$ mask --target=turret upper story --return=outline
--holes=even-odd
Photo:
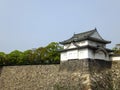
[[[97,31],[96,28],[93,30],[92,30],[85,32],[77,34],[75,34],[70,38],[67,40],[60,42],[60,44],[64,45],[64,50],[67,49],[76,48],[88,46],[95,47],[101,47],[106,48],[106,44],[111,43],[111,41],[104,40]]]

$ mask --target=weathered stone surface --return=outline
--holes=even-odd
[[[77,72],[88,73],[89,67],[88,65],[89,63],[88,64],[89,60],[87,59],[83,59],[85,60],[71,60],[63,62],[60,63],[60,71],[74,72]]]
[[[114,62],[116,61],[111,62],[101,61],[97,62],[99,61],[92,63],[89,68],[90,70],[90,76],[91,86],[92,90],[119,90],[120,88],[120,61]]]
[[[31,66],[27,65],[29,66],[7,66],[2,68],[0,79],[0,88],[1,88],[0,90],[43,90],[43,87],[46,90],[48,89],[48,87],[52,90],[51,87],[52,89],[51,85],[55,85],[54,84],[57,80],[56,78],[58,73],[59,67],[59,65],[35,65]]]
[[[0,67],[0,90],[119,90],[120,86],[120,63],[119,61],[115,62],[98,61],[94,60],[84,60],[82,61],[78,60],[74,60],[76,61],[71,61],[63,62],[59,65],[36,65],[18,66],[8,66]]]

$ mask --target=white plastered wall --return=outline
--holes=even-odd
[[[104,54],[106,53],[102,51],[98,51],[100,52],[95,52],[95,54],[94,58],[96,59],[103,60],[110,61],[109,54],[109,53]]]
[[[62,62],[63,61],[67,61],[67,52],[61,52],[60,57]]]
[[[88,45],[93,46],[97,47],[95,46],[101,46],[106,47],[106,45],[105,44],[97,43],[99,42],[88,41]]]
[[[84,46],[88,45],[93,46],[99,46],[97,45],[101,46],[104,46],[105,48],[105,44],[97,43],[99,42],[95,42],[88,40],[84,40],[86,41],[77,42],[76,44],[79,46]],[[77,47],[72,43],[64,45],[64,49],[68,49],[75,48]]]
[[[61,61],[71,60],[74,59],[78,59],[78,50],[71,50],[69,51],[61,52]]]
[[[110,59],[112,61],[120,61],[120,56],[111,56]]]
[[[88,40],[83,40],[85,41],[78,42],[77,45],[81,46],[85,46],[88,45]]]
[[[95,59],[99,59],[104,60],[106,59],[106,57],[103,51],[98,51],[100,52],[96,52],[95,55]]]
[[[68,49],[75,48],[77,47],[72,43],[64,45],[64,49]],[[79,46],[84,46],[88,45],[88,40],[84,40],[86,41],[77,42],[76,44]]]
[[[94,58],[94,54],[93,50],[89,49],[88,50],[88,56],[90,59],[94,59],[95,57]]]
[[[85,49],[80,49],[78,53],[79,60],[80,59],[84,59],[89,58],[88,53],[89,53],[87,48]]]
[[[67,59],[69,60],[74,59],[78,59],[78,50],[70,50],[72,51],[68,51],[67,54]]]
[[[64,45],[64,49],[68,49],[75,48],[77,47],[72,43]]]
[[[61,61],[63,61],[75,59],[87,59],[85,58],[96,59],[110,61],[108,53],[106,56],[105,53],[102,51],[100,51],[95,53],[93,50],[86,48],[87,49],[74,50],[63,52],[61,54]],[[111,60],[120,60],[120,56],[118,57],[111,57]]]

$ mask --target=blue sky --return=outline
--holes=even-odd
[[[113,41],[112,42],[108,47],[111,48],[115,46],[115,44],[120,43],[120,0],[0,0],[0,52],[2,51],[8,53],[16,49],[22,51],[33,48],[37,48],[41,46],[45,46],[51,42],[56,41],[54,42],[58,42],[67,39],[73,35],[75,33],[73,32],[78,33],[90,30],[95,28],[96,27],[98,31],[104,39]]]

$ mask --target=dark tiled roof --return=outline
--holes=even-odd
[[[103,43],[107,44],[105,43],[110,43],[110,41],[107,41],[101,38],[102,39],[95,38],[90,36],[94,33],[98,31],[95,29],[93,30],[92,30],[85,32],[77,34],[74,34],[70,39],[60,42],[60,44],[64,44],[62,45],[67,44],[72,42],[76,42],[86,40],[90,40],[99,42]]]

